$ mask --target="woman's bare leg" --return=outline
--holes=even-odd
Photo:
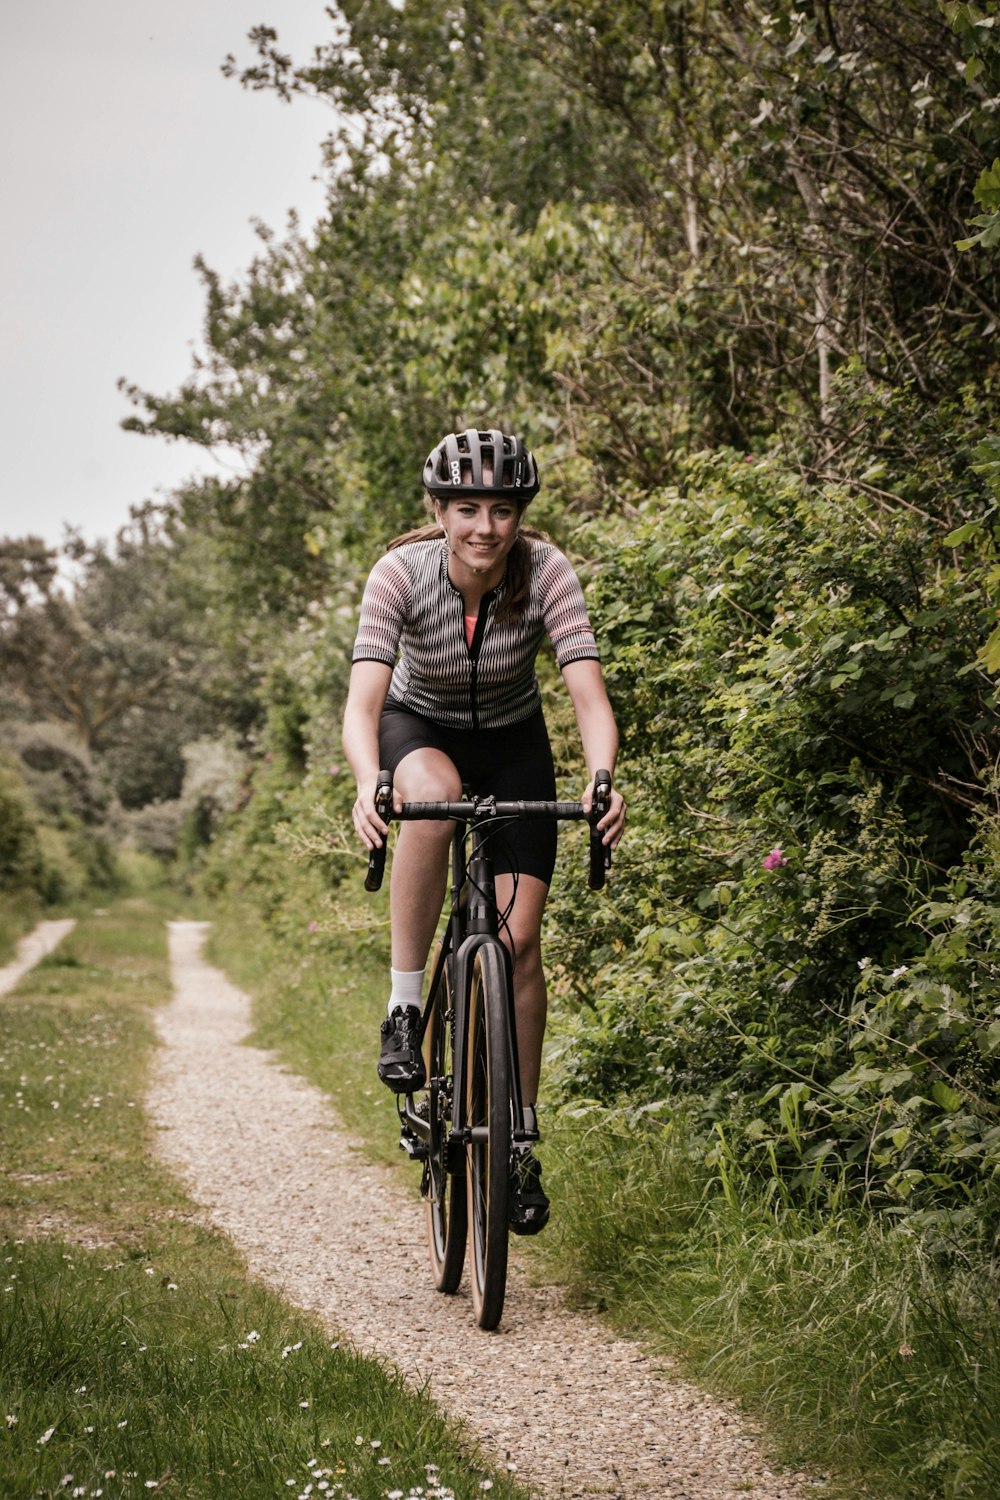
[[[390,883],[392,968],[410,973],[424,968],[440,915],[446,883],[447,857],[453,826],[450,822],[414,821],[400,824],[393,856]],[[425,747],[413,751],[400,762],[394,776],[394,793],[399,801],[457,800],[461,795],[461,780],[453,763],[443,752]]]
[[[541,923],[549,886],[537,877],[520,875],[514,905],[502,935],[509,950],[513,944],[514,968],[514,990],[521,1090],[523,1103],[534,1105],[537,1099],[547,1008],[547,993],[541,955]],[[496,878],[498,908],[502,912],[510,901],[513,890],[513,876],[502,874]]]

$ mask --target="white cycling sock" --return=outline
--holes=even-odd
[[[390,968],[391,990],[387,1009],[390,1014],[397,1007],[415,1006],[419,1009],[421,1005],[423,983],[425,970],[413,971],[400,971]]]

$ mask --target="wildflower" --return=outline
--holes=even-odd
[[[178,1285],[172,1281],[167,1284],[167,1291],[174,1291],[178,1290]]]
[[[300,1408],[305,1409],[309,1408],[311,1402],[307,1399],[300,1401],[299,1404]]]
[[[904,975],[908,972],[908,967],[905,965],[901,965],[892,971],[891,979],[896,979]]]
[[[872,961],[870,957],[866,956],[857,961],[859,970],[864,971],[868,969],[871,965]]]
[[[377,1439],[372,1439],[374,1440],[370,1440],[370,1446],[374,1449],[379,1449],[382,1445],[381,1440]]]
[[[780,847],[775,846],[763,860],[762,863],[763,868],[769,871],[773,871],[784,866],[788,862]]]
[[[39,1445],[44,1445],[48,1443],[53,1435],[55,1430],[55,1426],[51,1426],[43,1433],[37,1441]]]
[[[328,768],[328,774],[332,777],[336,776],[340,773],[341,767],[337,764],[331,764]]]
[[[6,1417],[6,1424],[8,1428],[14,1428],[18,1423],[18,1418],[16,1414],[12,1413],[8,1413]]]
[[[67,1473],[61,1477],[58,1488],[64,1488],[69,1486],[73,1481],[74,1477],[72,1473]]]
[[[308,925],[308,931],[313,934],[319,930],[319,925],[317,921],[313,920]]]
[[[493,1480],[488,1478],[480,1481],[480,1488],[487,1491],[493,1488]]]
[[[912,1357],[914,1351],[908,1342],[903,1342],[899,1347],[898,1353],[902,1358],[907,1359]]]

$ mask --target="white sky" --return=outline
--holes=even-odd
[[[132,408],[116,387],[119,376],[161,395],[174,390],[188,372],[201,329],[204,297],[191,261],[197,252],[227,280],[246,268],[258,245],[251,218],[282,229],[291,207],[309,227],[322,210],[321,143],[336,121],[327,108],[309,99],[285,105],[270,93],[252,94],[219,73],[226,53],[250,62],[249,28],[262,22],[276,27],[281,48],[303,63],[332,30],[319,0],[7,0],[0,68],[0,467],[0,535],[36,534],[55,544],[71,522],[90,540],[110,539],[128,518],[128,508],[213,465],[195,448],[122,432],[118,423]]]

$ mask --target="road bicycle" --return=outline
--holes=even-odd
[[[461,801],[408,803],[393,811],[391,775],[380,771],[375,804],[383,822],[428,819],[455,822],[451,848],[451,902],[446,928],[437,950],[420,1028],[427,1075],[425,1090],[397,1097],[403,1149],[420,1164],[432,1277],[439,1292],[454,1294],[460,1285],[468,1240],[473,1311],[481,1329],[496,1329],[502,1314],[506,1290],[512,1158],[515,1147],[538,1140],[537,1132],[526,1129],[520,1089],[511,957],[500,936],[506,914],[498,910],[491,842],[496,833],[518,819],[588,820],[590,824],[589,887],[601,889],[612,857],[596,826],[610,806],[611,778],[607,771],[597,772],[590,815],[578,801],[504,801],[468,794]],[[378,890],[384,874],[386,842],[369,856],[366,890]]]

